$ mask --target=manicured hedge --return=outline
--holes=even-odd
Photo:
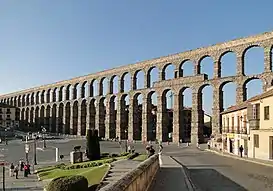
[[[136,153],[132,153],[128,155],[127,154],[127,159],[133,159],[138,156],[139,156],[139,153],[135,152]]]
[[[59,177],[55,179],[52,180],[47,187],[47,191],[87,191],[88,189],[88,181],[85,177],[76,175],[74,176],[69,176]]]

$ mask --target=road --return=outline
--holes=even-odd
[[[203,191],[232,191],[230,190],[239,191],[273,191],[273,168],[248,162],[219,155],[206,151],[201,151],[197,149],[189,148],[184,148],[174,152],[169,152],[174,158],[176,160],[187,167],[189,173],[193,183],[199,188]]]

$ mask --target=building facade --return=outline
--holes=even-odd
[[[247,115],[247,110],[248,102],[245,102],[239,105],[229,107],[226,111],[222,112],[222,128],[223,126],[222,133],[222,147],[223,151],[224,151],[238,155],[240,154],[239,151],[239,147],[242,145],[244,149],[244,155],[248,155],[249,130]]]
[[[3,129],[9,128],[14,129],[19,127],[19,123],[20,111],[19,109],[13,106],[8,105],[3,103],[0,103],[0,128]]]
[[[273,160],[273,89],[271,88],[266,92],[260,95],[253,98],[248,107],[248,114],[250,131],[249,152],[249,157],[265,160]]]

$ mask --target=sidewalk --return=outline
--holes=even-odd
[[[34,191],[39,191],[43,190],[43,186],[44,188],[43,182],[39,181],[38,180],[36,174],[33,174],[33,173],[27,177],[23,177],[23,173],[21,170],[19,173],[18,179],[15,179],[15,177],[10,177],[9,175],[9,171],[6,167],[5,174],[5,185],[6,191],[11,191],[9,190],[16,191],[25,191],[29,190]],[[2,173],[2,169],[1,172],[1,177],[0,175],[1,181],[1,186],[2,186],[3,180]],[[0,190],[2,190],[2,187],[1,188]]]
[[[160,167],[159,171],[154,178],[154,179],[149,189],[149,191],[156,191],[160,190],[163,191],[174,191],[189,190],[193,190],[188,177],[182,166],[169,156],[162,155],[160,158]],[[183,180],[184,177],[184,182]]]
[[[258,159],[252,158],[242,157],[242,158],[239,156],[234,154],[226,153],[228,152],[223,152],[213,149],[204,149],[205,151],[212,152],[219,155],[232,158],[239,160],[250,162],[257,164],[266,166],[273,167],[273,161],[269,161]]]

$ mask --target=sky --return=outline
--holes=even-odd
[[[98,0],[83,0],[79,1],[69,0],[48,1],[28,0],[0,0],[0,81],[2,81],[0,88],[0,94],[3,94],[71,78],[141,61],[201,47],[238,38],[273,30],[272,17],[273,0],[262,0],[258,2],[253,0],[229,1],[210,0],[206,1],[196,1],[176,0],[168,1],[152,0],[146,1],[142,0],[134,1],[118,0],[114,1]],[[249,51],[246,60],[246,73],[263,72],[263,52],[257,48]],[[225,107],[235,104],[235,93],[236,85],[229,84],[224,87],[224,103]],[[227,55],[223,60],[224,75],[235,73],[235,56]],[[203,92],[203,108],[211,114],[212,100],[212,87],[206,87]],[[248,98],[261,92],[261,81],[251,81],[248,87]],[[202,65],[202,71],[210,76],[212,72],[212,60],[206,59]],[[190,104],[191,100],[189,92],[186,96],[186,104]],[[191,66],[187,63],[184,73],[190,72]]]

